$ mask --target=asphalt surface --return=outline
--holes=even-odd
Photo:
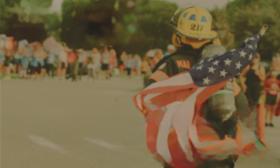
[[[74,82],[55,80],[5,80],[1,81],[1,99],[0,103],[1,107],[0,116],[1,131],[0,142],[0,167],[3,168],[159,168],[161,167],[149,154],[145,147],[144,130],[144,121],[142,116],[132,105],[131,98],[141,87],[142,81],[138,78],[131,79],[125,78],[116,78],[111,80],[85,81]],[[245,158],[241,157],[237,164],[236,168],[280,168],[280,149],[279,145],[280,135],[280,121],[279,118],[275,120],[276,128],[268,128],[266,132],[269,149],[267,152]]]

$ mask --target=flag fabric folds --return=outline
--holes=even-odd
[[[176,168],[187,168],[194,167],[196,154],[203,158],[216,158],[220,159],[231,154],[237,154],[244,153],[244,154],[254,148],[254,144],[256,139],[252,133],[248,130],[242,133],[240,127],[239,130],[238,136],[234,139],[228,137],[225,139],[220,140],[218,136],[208,123],[203,118],[200,113],[202,105],[212,94],[221,89],[226,85],[226,81],[207,87],[199,87],[193,84],[192,78],[189,73],[184,73],[163,81],[158,82],[145,89],[136,96],[135,95],[134,101],[136,105],[146,118],[146,137],[148,149],[158,159],[172,165]]]
[[[148,148],[153,155],[159,160],[169,164],[176,168],[190,168],[195,167],[195,159],[200,158],[205,159],[210,158],[221,159],[229,155],[236,154],[247,154],[255,148],[256,137],[252,132],[246,129],[240,124],[238,124],[237,134],[235,138],[226,137],[225,139],[220,139],[211,126],[201,115],[201,109],[205,101],[213,94],[219,90],[224,88],[228,79],[235,77],[246,66],[250,63],[257,48],[257,44],[260,37],[257,35],[246,40],[243,48],[226,53],[224,55],[204,60],[200,63],[196,65],[188,72],[182,73],[170,78],[155,83],[146,88],[134,97],[134,102],[136,106],[142,113],[145,117],[146,123],[146,139]]]

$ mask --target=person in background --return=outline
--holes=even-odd
[[[89,79],[94,79],[95,75],[94,77],[94,65],[93,58],[91,57],[89,57],[87,61],[87,75]]]
[[[137,75],[137,68],[138,64],[137,66],[138,62],[136,58],[136,55],[131,55],[131,71],[133,76],[136,75]]]
[[[47,75],[46,68],[47,70],[45,59],[46,61],[46,59],[48,55],[44,49],[41,43],[39,42],[35,42],[33,45],[33,53],[35,57],[39,63],[39,68],[40,70],[38,71],[40,75],[38,76],[43,77],[45,77]]]
[[[5,50],[6,56],[11,57],[13,57],[16,51],[16,47],[17,43],[14,37],[10,36],[8,36],[7,38],[6,36]]]
[[[280,49],[272,59],[272,70],[277,71],[278,73],[277,78],[280,82],[280,65],[279,67],[280,63]],[[278,99],[275,111],[275,116],[280,116],[280,99]]]
[[[28,52],[30,48],[29,45],[28,41],[26,40],[22,40],[18,42],[18,47],[17,54],[19,55],[20,59],[18,60],[20,64],[20,68],[19,69],[18,74],[20,78],[27,78],[27,72],[29,61],[28,57],[26,56],[30,55],[29,56],[31,55],[30,52]]]
[[[102,71],[105,72],[105,79],[110,79],[109,62],[110,64],[110,53],[107,46],[106,45],[103,49],[102,56]]]
[[[141,73],[141,68],[142,60],[139,54],[138,56],[137,54],[133,57],[135,57],[136,67],[136,75],[140,75]]]
[[[21,63],[22,55],[19,51],[19,47],[18,45],[15,53],[13,57],[14,61],[15,71],[16,74],[18,75],[21,70],[22,66],[21,67],[22,64]]]
[[[125,74],[126,69],[125,68],[125,62],[127,61],[127,57],[128,57],[126,52],[124,51],[121,53],[119,66],[120,72],[120,74]]]
[[[240,75],[243,77],[242,82],[242,87],[248,99],[249,103],[251,107],[256,107],[259,103],[261,95],[263,88],[263,83],[266,77],[265,70],[261,63],[261,57],[259,53],[256,53],[256,55],[253,60],[251,65],[247,66]]]
[[[80,50],[77,50],[77,56],[78,58],[77,63],[78,61],[77,65],[78,63],[77,68],[78,68],[77,70],[77,74],[79,79],[82,79],[82,75],[83,76],[87,74],[87,65],[88,55],[86,51],[82,49],[78,49]]]
[[[15,69],[14,55],[16,51],[16,43],[14,39],[14,37],[6,37],[4,49],[4,71],[5,75],[8,75],[8,79],[14,72],[15,74]]]
[[[98,49],[97,48],[93,48],[92,50],[92,54],[93,68],[93,77],[97,79],[99,78],[99,75],[101,67],[101,55]]]
[[[52,77],[52,79],[55,75],[56,66],[57,58],[55,54],[51,53],[49,53],[47,58],[46,59],[46,68],[48,76]]]
[[[271,71],[270,75],[269,75],[265,81],[265,85],[266,101],[266,121],[265,125],[270,127],[274,127],[273,120],[273,118],[275,114],[276,107],[278,94],[280,90],[280,84],[278,79],[277,78],[278,72],[276,71]]]
[[[263,86],[266,76],[265,70],[262,64],[261,63],[261,57],[259,53],[256,53],[253,59],[251,64],[244,68],[244,69],[241,73],[240,80],[241,78],[241,87],[245,93],[246,97],[247,97],[250,113],[248,119],[246,123],[250,129],[254,130],[263,142],[264,141],[265,135],[264,136],[265,120],[265,103],[264,86]]]
[[[70,50],[65,46],[63,46],[63,50],[60,51],[58,56],[58,60],[57,73],[56,71],[57,76],[59,79],[63,79],[66,78],[66,72],[68,68],[67,68],[68,66],[67,61],[68,63],[67,59],[68,61],[68,53]]]
[[[28,70],[29,70],[28,66],[29,66],[31,60],[31,56],[27,55],[24,54],[21,58],[21,65],[22,69],[21,67],[20,77],[23,78],[28,78],[29,76]]]
[[[68,64],[67,69],[67,73],[66,78],[68,79],[72,79],[72,81],[75,81],[77,78],[77,71],[76,73],[77,67],[76,68],[77,64],[76,66],[78,58],[78,57],[76,52],[72,50],[73,51],[69,51],[68,53],[67,60],[68,61],[67,64]]]
[[[32,58],[33,53],[33,49],[31,44],[28,44],[25,48],[24,53],[25,57],[22,58],[22,62],[23,66],[26,70],[26,77],[29,78],[31,77],[31,70],[30,66]]]
[[[112,46],[109,46],[110,59],[109,60],[109,74],[111,78],[113,76],[113,72],[114,72],[117,66],[117,54],[115,50]]]
[[[31,78],[34,79],[38,78],[40,76],[41,70],[40,63],[37,58],[33,55],[32,54],[30,61],[29,66]]]
[[[133,65],[133,58],[131,54],[129,54],[126,60],[125,65],[126,72],[128,77],[131,77]]]

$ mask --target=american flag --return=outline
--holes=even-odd
[[[194,167],[195,153],[199,153],[205,157],[213,157],[225,154],[235,154],[243,151],[253,144],[255,140],[253,133],[242,131],[246,136],[241,135],[234,139],[228,138],[224,139],[208,140],[204,141],[200,136],[198,132],[199,113],[202,105],[211,95],[225,86],[228,79],[232,78],[239,74],[243,68],[250,64],[256,51],[260,36],[256,35],[246,40],[244,46],[239,49],[233,50],[222,55],[203,60],[192,68],[189,72],[185,72],[165,80],[154,83],[139,93],[134,98],[134,102],[137,108],[144,114],[146,121],[146,137],[148,149],[158,159],[171,165],[175,168],[190,168]],[[206,134],[212,131],[208,129]]]
[[[246,67],[252,60],[254,56],[258,46],[258,44],[260,37],[259,35],[256,35],[247,39],[246,39],[243,47],[239,49],[234,49],[220,56],[209,58],[203,60],[198,64],[193,67],[192,68],[190,72],[192,78],[196,85],[201,86],[207,86],[218,83],[218,82],[226,80],[238,75],[244,67]]]

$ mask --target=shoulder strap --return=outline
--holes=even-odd
[[[160,66],[166,62],[168,60],[172,58],[170,57],[174,55],[174,53],[169,55],[168,55],[162,58],[155,66],[152,70],[152,74],[153,73],[158,70]]]

